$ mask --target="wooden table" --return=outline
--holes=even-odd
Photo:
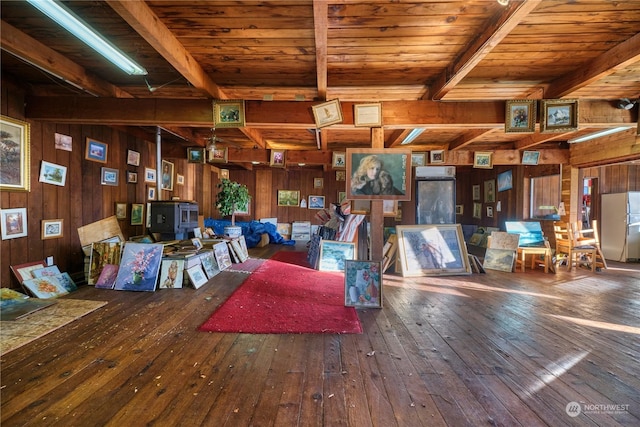
[[[531,269],[535,268],[536,257],[542,254],[544,261],[544,269],[545,273],[548,273],[552,262],[551,258],[551,250],[547,242],[544,247],[518,247],[517,252],[517,264],[519,263],[521,267],[521,271],[524,272],[525,270],[526,257],[531,254]]]

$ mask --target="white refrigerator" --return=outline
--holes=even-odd
[[[601,201],[601,230],[600,234],[601,246],[604,257],[608,260],[627,262],[640,260],[640,191],[621,193],[603,194]]]

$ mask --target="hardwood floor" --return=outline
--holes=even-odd
[[[403,278],[395,273],[384,276],[384,309],[358,310],[365,333],[358,335],[260,335],[205,333],[195,330],[247,275],[223,271],[204,287],[141,293],[98,290],[84,285],[71,298],[109,301],[105,307],[1,357],[1,426],[31,425],[94,426],[417,426],[640,426],[640,264],[611,263],[608,270],[597,273],[581,268],[546,275],[541,269],[515,273],[491,272],[469,276]],[[267,257],[276,251],[297,249],[270,245],[251,251],[252,256]],[[574,417],[567,414],[569,402],[578,402],[581,413]]]

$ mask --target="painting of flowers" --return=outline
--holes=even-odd
[[[58,281],[56,277],[48,276],[44,276],[44,277],[28,279],[23,282],[23,284],[35,297],[43,299],[54,298],[68,293],[67,289]]]
[[[133,243],[129,242],[125,245],[114,289],[119,290],[144,291],[155,291],[157,279],[159,274],[164,245],[159,244]]]

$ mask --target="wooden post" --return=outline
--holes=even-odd
[[[383,229],[384,225],[383,202],[382,200],[371,200],[370,225],[370,234],[369,238],[370,244],[370,260],[383,260],[383,252],[384,238]],[[371,128],[371,146],[375,149],[384,149],[384,132],[382,128]]]

